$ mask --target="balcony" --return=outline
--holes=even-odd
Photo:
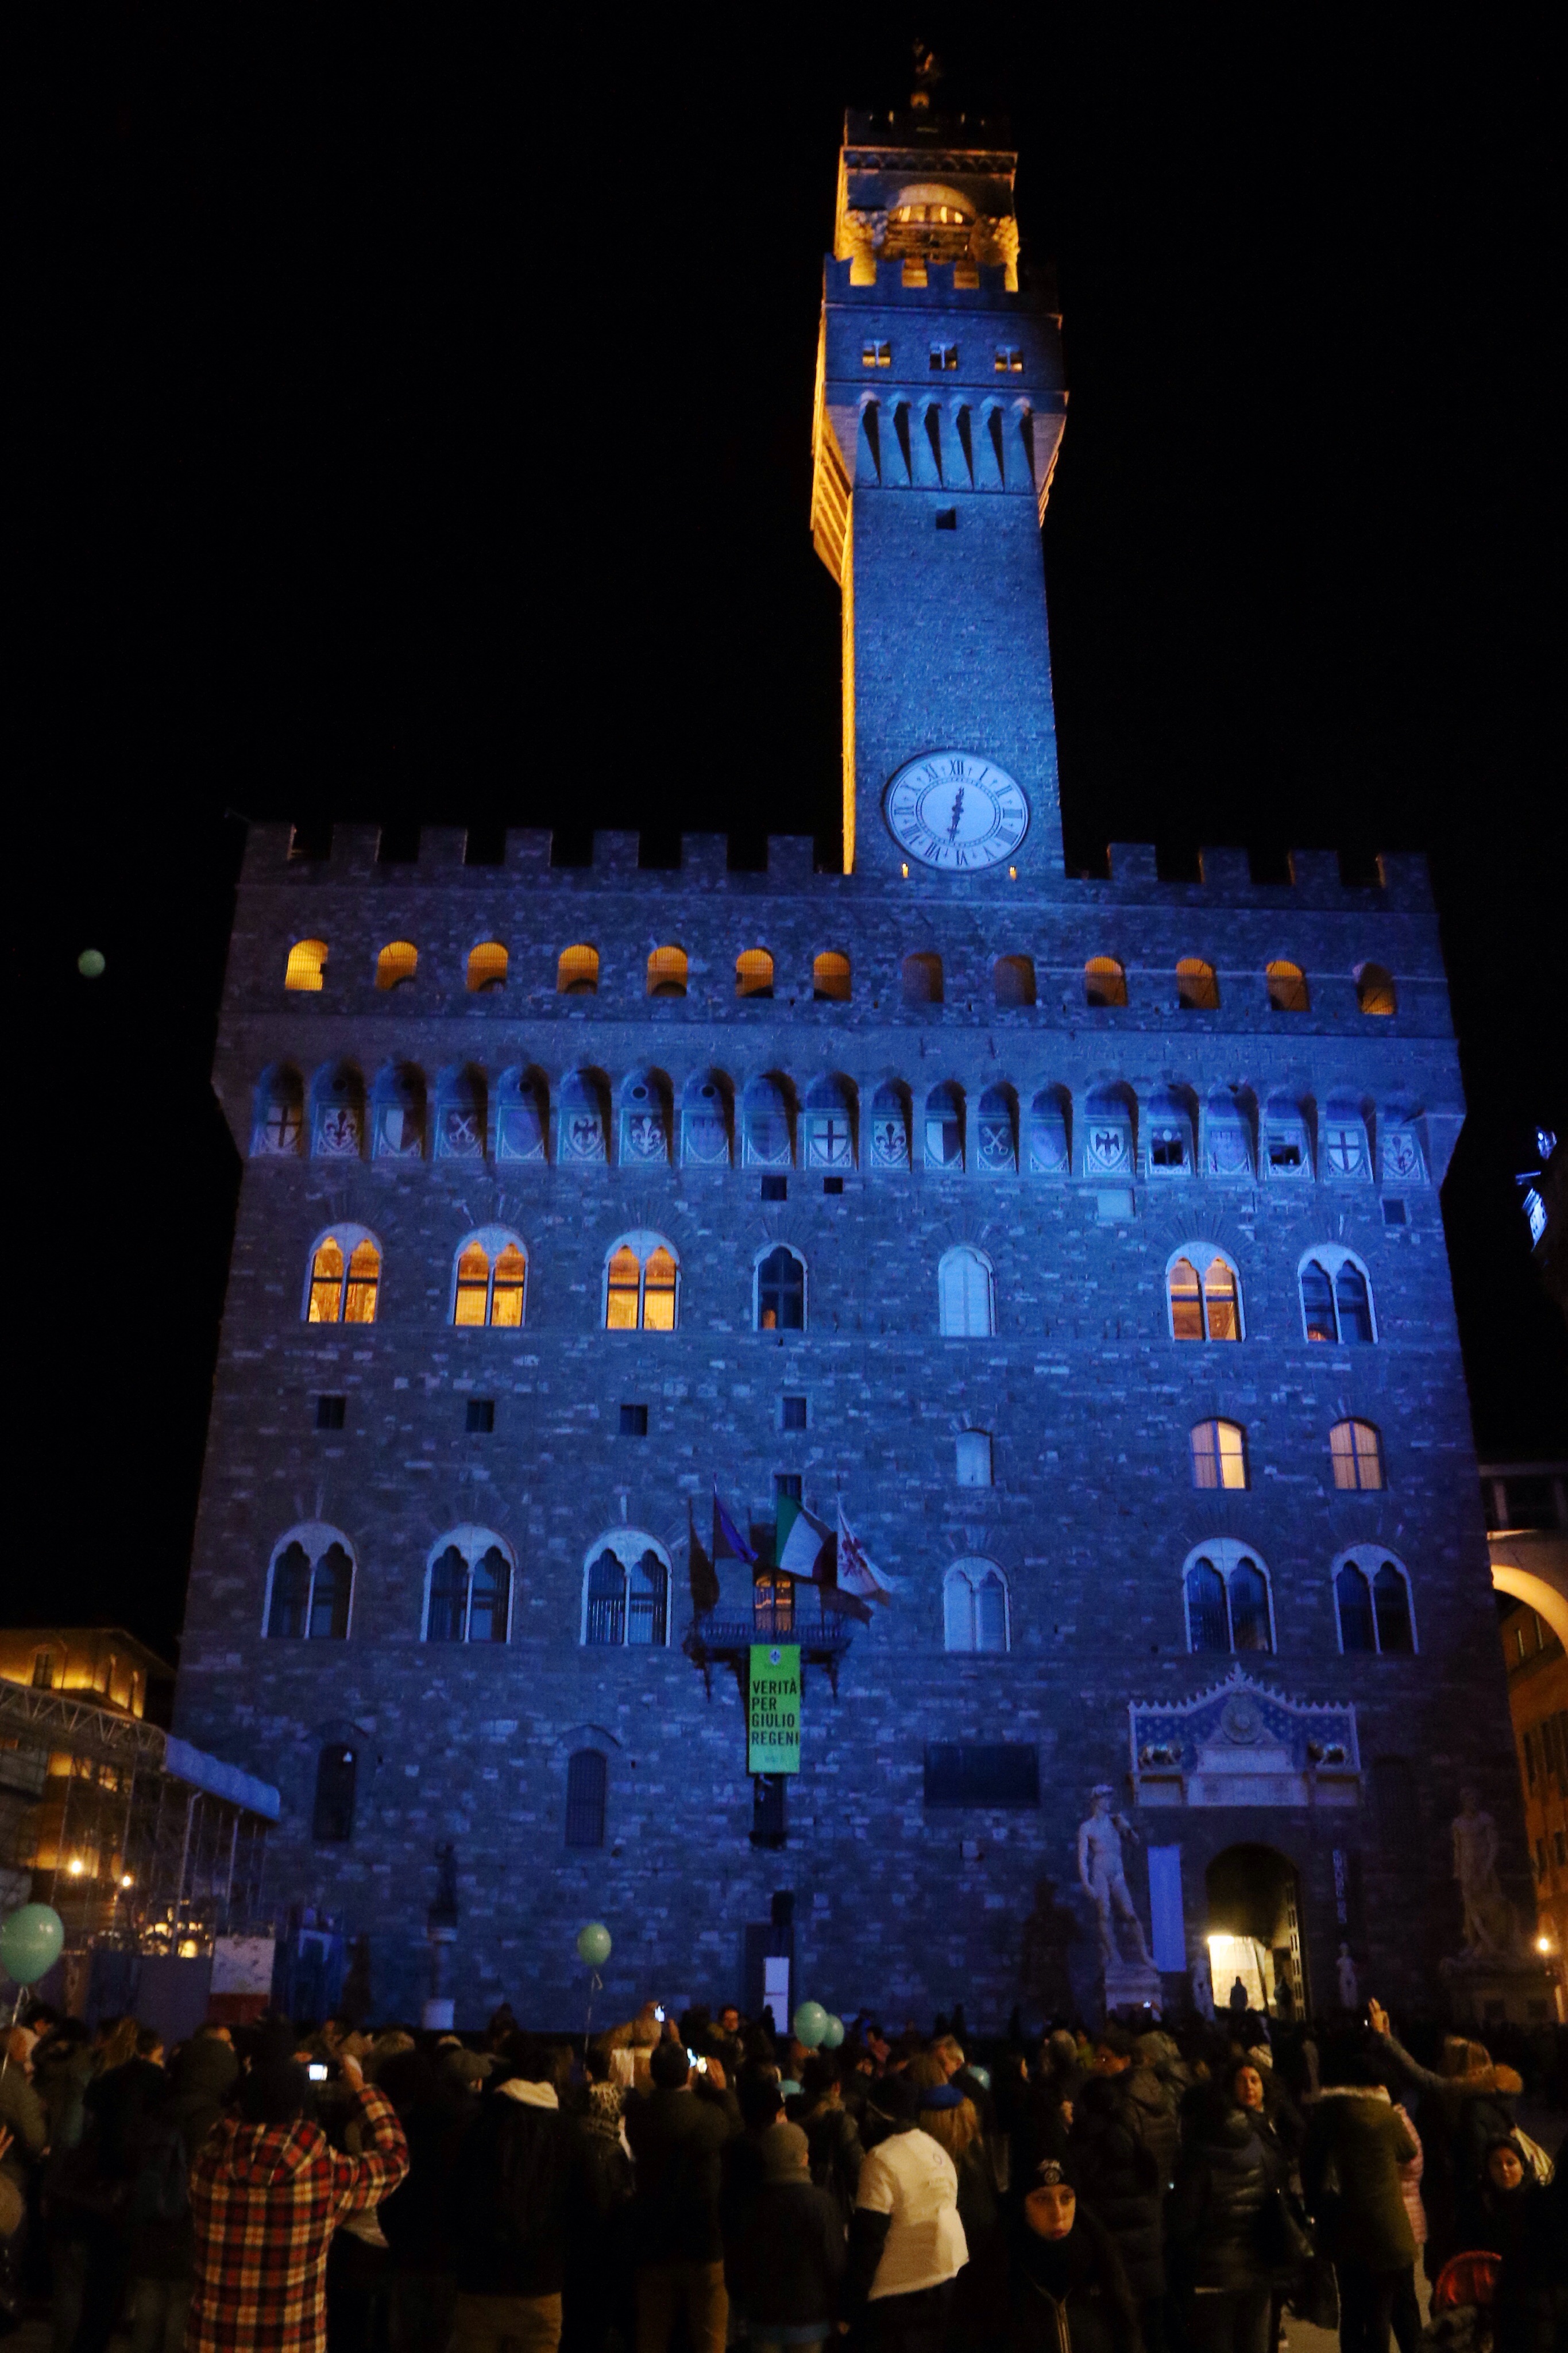
[[[826,1604],[822,1588],[781,1579],[782,1595],[777,1599],[757,1599],[750,1613],[719,1609],[694,1616],[682,1641],[683,1651],[701,1671],[710,1694],[712,1665],[717,1662],[734,1667],[744,1693],[751,1647],[763,1642],[799,1645],[803,1668],[813,1663],[826,1669],[836,1697],[838,1668],[852,1641],[855,1620]],[[764,1577],[756,1588],[760,1598],[769,1582]]]

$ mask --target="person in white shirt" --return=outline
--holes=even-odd
[[[900,2075],[878,2081],[868,2095],[862,2130],[867,2140],[875,2129],[884,2136],[867,2150],[851,2221],[841,2329],[863,2313],[868,2353],[943,2353],[953,2281],[968,2259],[968,2248],[957,2209],[958,2179],[952,2159],[931,2137],[917,2129],[918,2093]]]

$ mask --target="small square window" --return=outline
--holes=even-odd
[[[823,1178],[823,1195],[832,1197],[842,1196],[844,1188],[844,1181],[842,1176],[827,1176]]]
[[[1408,1222],[1408,1209],[1406,1201],[1403,1198],[1390,1197],[1384,1198],[1382,1205],[1383,1218],[1385,1226],[1405,1226]]]
[[[786,1431],[799,1431],[807,1429],[807,1398],[804,1396],[786,1396],[781,1399],[781,1429]]]
[[[954,344],[933,343],[930,350],[929,366],[931,372],[948,372],[956,371],[958,364],[958,347]]]
[[[1023,356],[1021,349],[1015,347],[997,347],[994,355],[994,368],[996,372],[1021,373],[1023,368]]]
[[[990,1487],[993,1482],[992,1440],[989,1433],[973,1430],[958,1433],[956,1439],[956,1481],[959,1485],[969,1487]]]
[[[955,531],[957,526],[957,513],[955,508],[941,508],[936,511],[935,519],[935,527],[940,531]]]
[[[889,343],[886,342],[866,341],[862,348],[862,364],[868,367],[886,367],[890,365],[891,356]]]
[[[494,1429],[495,1407],[493,1399],[472,1398],[467,1401],[465,1428],[467,1434],[492,1434]]]
[[[340,1431],[344,1426],[346,1408],[346,1396],[321,1394],[316,1398],[315,1428],[321,1431]]]
[[[783,1176],[763,1176],[761,1180],[761,1198],[765,1202],[778,1202],[787,1199],[787,1178]]]
[[[773,1481],[775,1502],[782,1500],[792,1500],[799,1503],[802,1499],[802,1478],[800,1473],[785,1473],[774,1472]]]
[[[623,1403],[619,1409],[619,1435],[623,1437],[646,1438],[648,1430],[648,1409],[645,1403]]]

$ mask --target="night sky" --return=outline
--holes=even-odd
[[[448,10],[328,45],[321,22],[124,11],[114,44],[79,25],[18,89],[22,207],[13,226],[11,819],[7,928],[15,1070],[12,1559],[7,1619],[120,1621],[168,1649],[178,1631],[238,1166],[206,1082],[244,816],[813,831],[832,846],[838,789],[838,596],[808,541],[809,435],[817,309],[844,106],[903,104],[915,32],[944,56],[946,105],[1012,117],[1025,259],[1057,263],[1071,405],[1045,534],[1069,863],[1089,866],[1110,839],[1157,840],[1173,872],[1199,842],[1427,850],[1440,902],[1471,1116],[1443,1198],[1482,1456],[1568,1454],[1568,1333],[1533,1280],[1514,1172],[1532,1166],[1535,1126],[1568,1124],[1555,394],[1559,304],[1545,15],[1122,12],[1088,5],[987,32],[976,9],[793,19],[758,12],[615,21],[584,10],[582,47],[471,42]],[[109,958],[96,984],[74,970],[86,945]]]

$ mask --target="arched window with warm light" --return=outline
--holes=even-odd
[[[939,1005],[943,1002],[943,975],[941,956],[931,953],[916,953],[904,957],[901,968],[901,989],[904,1005],[913,1008]]]
[[[813,1001],[842,1003],[851,1001],[851,967],[849,958],[839,952],[821,952],[815,957],[813,967]]]
[[[1343,1652],[1364,1652],[1379,1655],[1413,1655],[1417,1648],[1410,1580],[1406,1569],[1383,1547],[1367,1545],[1350,1548],[1335,1561],[1333,1583],[1340,1646]]]
[[[924,1166],[929,1170],[950,1175],[963,1174],[964,1163],[963,1102],[962,1089],[950,1082],[934,1086],[927,1095],[923,1116]]]
[[[354,1569],[353,1554],[348,1539],[337,1527],[312,1522],[291,1528],[276,1545],[269,1565],[264,1620],[268,1640],[345,1640],[349,1631]]]
[[[1310,1009],[1310,993],[1305,973],[1299,965],[1283,959],[1269,961],[1265,968],[1269,1005],[1276,1011],[1307,1013]]]
[[[648,955],[647,968],[647,993],[649,997],[661,998],[684,997],[688,992],[689,964],[686,952],[677,945],[664,945],[654,948]]]
[[[1249,1484],[1245,1430],[1242,1426],[1226,1419],[1212,1419],[1196,1423],[1189,1433],[1193,1486],[1200,1490],[1247,1490]]]
[[[287,958],[284,985],[288,991],[320,992],[324,985],[324,975],[329,951],[326,942],[315,939],[303,939],[291,944]]]
[[[1305,1337],[1311,1343],[1349,1345],[1374,1344],[1377,1337],[1372,1292],[1366,1269],[1349,1250],[1339,1245],[1320,1245],[1300,1263],[1299,1281]]]
[[[509,953],[505,945],[496,941],[486,941],[476,944],[468,953],[466,987],[470,993],[481,993],[498,990],[505,987],[509,967]]]
[[[584,943],[565,947],[559,955],[557,968],[557,993],[582,996],[595,995],[598,987],[600,961],[596,948]]]
[[[1085,1001],[1089,1008],[1103,1009],[1127,1007],[1128,997],[1125,967],[1119,960],[1109,956],[1100,955],[1089,958],[1084,972]]]
[[[836,1073],[815,1081],[807,1091],[802,1112],[803,1164],[807,1166],[843,1173],[855,1166],[854,1091],[850,1082]]]
[[[1167,1291],[1171,1336],[1177,1341],[1239,1342],[1243,1335],[1239,1277],[1234,1263],[1221,1252],[1203,1246],[1189,1246],[1172,1260],[1167,1270]]]
[[[521,1238],[504,1228],[488,1227],[469,1236],[457,1252],[452,1318],[456,1326],[520,1328],[524,1322],[527,1258]]]
[[[1189,1651],[1195,1652],[1272,1652],[1275,1647],[1270,1584],[1266,1568],[1254,1549],[1232,1538],[1216,1539],[1194,1548],[1184,1567],[1184,1591]]]
[[[504,1643],[508,1641],[516,1562],[510,1546],[491,1529],[465,1524],[438,1539],[427,1556],[423,1640],[430,1643]]]
[[[376,1320],[382,1258],[377,1240],[362,1227],[345,1225],[335,1228],[319,1238],[310,1253],[303,1319],[313,1324],[374,1324]]]
[[[1368,962],[1356,968],[1357,1005],[1363,1014],[1386,1017],[1396,1013],[1396,993],[1394,981],[1389,971],[1381,965]]]
[[[939,1264],[939,1329],[942,1336],[963,1337],[993,1336],[994,1332],[994,1282],[992,1263],[980,1250],[967,1245],[945,1252]]]
[[[1348,1418],[1334,1424],[1330,1430],[1330,1444],[1334,1486],[1340,1492],[1383,1492],[1385,1482],[1382,1441],[1376,1426],[1363,1420]]]
[[[668,1643],[670,1562],[665,1547],[644,1531],[622,1526],[599,1541],[589,1554],[584,1571],[582,1641],[589,1647],[664,1647]]]
[[[1033,1007],[1037,1000],[1035,966],[1032,958],[1020,955],[1010,955],[998,958],[994,966],[994,987],[995,1007],[1002,1009],[1020,1009]]]
[[[679,1264],[666,1240],[655,1234],[641,1233],[629,1236],[613,1247],[606,1259],[605,1322],[606,1330],[672,1331],[676,1328]]]
[[[416,948],[409,942],[396,941],[385,944],[378,954],[375,984],[378,990],[389,991],[415,978],[418,959]]]
[[[1005,1579],[996,1564],[982,1556],[955,1561],[945,1573],[943,1587],[944,1649],[951,1653],[1004,1654],[1009,1650],[1008,1593]]]
[[[259,1157],[280,1156],[298,1157],[303,1138],[303,1082],[298,1071],[288,1065],[276,1065],[267,1071],[258,1086],[252,1135],[252,1155]]]
[[[742,998],[773,999],[774,980],[773,960],[770,953],[761,948],[742,951],[736,961],[736,995]]]
[[[1220,1003],[1216,972],[1214,965],[1202,958],[1189,956],[1179,959],[1176,967],[1178,1005],[1181,1009],[1204,1010],[1217,1009]]]
[[[805,1261],[798,1252],[780,1244],[758,1259],[755,1269],[755,1328],[760,1332],[804,1330],[805,1324]]]

